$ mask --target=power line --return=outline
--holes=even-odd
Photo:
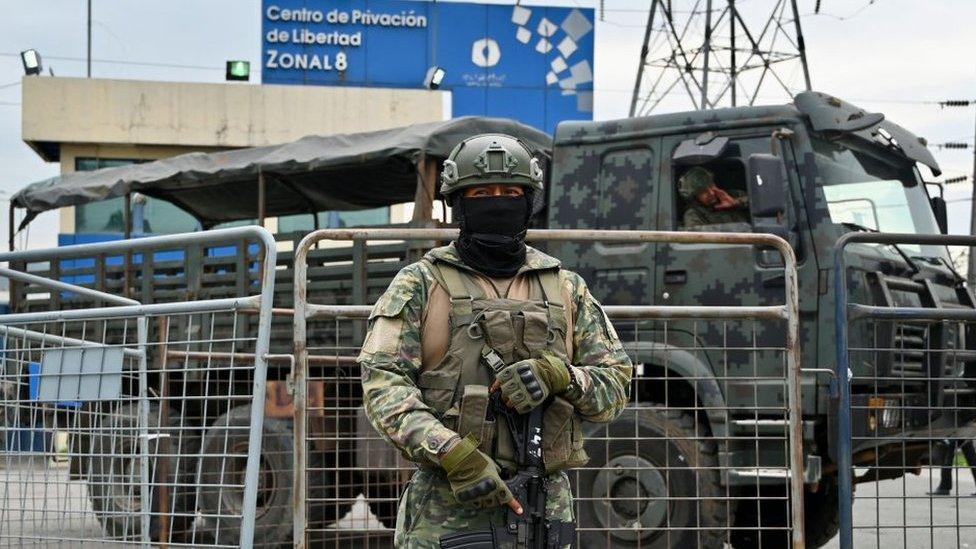
[[[822,16],[832,18],[841,21],[846,21],[854,18],[861,14],[865,10],[873,5],[876,0],[870,0],[859,8],[847,15],[840,15],[820,12],[821,1],[817,0],[814,11],[809,13],[803,14],[803,16]]]

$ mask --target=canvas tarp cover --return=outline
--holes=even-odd
[[[379,207],[413,200],[417,184],[416,165],[423,157],[441,160],[463,138],[482,133],[504,133],[517,136],[538,154],[548,152],[552,141],[547,134],[512,120],[476,117],[462,117],[450,120],[355,134],[308,136],[288,144],[206,153],[191,153],[151,162],[85,172],[74,172],[33,183],[12,196],[12,206],[28,210],[21,229],[40,213],[56,208],[96,202],[137,192],[174,203],[194,216],[206,227],[223,222],[258,218],[258,173],[265,175],[265,216],[277,216],[333,210],[349,210]]]

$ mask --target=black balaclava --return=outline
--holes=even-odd
[[[454,211],[459,223],[460,233],[456,243],[456,247],[462,260],[469,266],[490,277],[504,278],[513,277],[525,261],[526,249],[524,241],[529,218],[531,214],[532,192],[526,192],[525,196],[511,197],[463,197],[462,192],[458,192],[453,202]]]

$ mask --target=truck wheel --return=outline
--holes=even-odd
[[[251,420],[251,405],[245,405],[234,408],[217,418],[206,431],[202,442],[200,508],[206,519],[208,534],[219,544],[236,545],[240,543],[241,519],[226,515],[242,515],[245,477]],[[292,496],[293,466],[293,445],[292,430],[289,424],[279,419],[265,418],[263,424],[254,532],[254,540],[270,546],[287,542],[291,537],[293,525]]]
[[[138,435],[138,404],[125,404],[107,418],[108,425],[95,426],[87,441],[91,453],[87,460],[87,488],[93,511],[110,538],[116,540],[138,540],[141,536],[141,501],[140,486],[141,452]],[[149,451],[149,479],[152,496],[150,524],[150,538],[155,541],[182,541],[187,539],[195,517],[195,490],[192,482],[196,467],[195,455],[199,447],[199,437],[179,426],[179,420],[171,417],[169,429],[160,429],[160,412],[157,405],[151,404],[148,413]],[[167,510],[162,510],[161,486],[168,487]],[[162,536],[162,515],[168,517],[167,536]],[[164,435],[171,446],[165,455],[161,455]],[[166,481],[162,480],[164,467],[166,471]]]
[[[604,429],[604,425],[587,425],[586,449],[592,461],[578,473],[580,547],[636,547],[662,549],[673,547],[722,547],[732,512],[720,486],[715,443],[702,437],[691,415],[659,408],[638,410],[629,407],[623,415]]]
[[[821,480],[818,492],[805,492],[804,506],[806,547],[815,549],[825,545],[836,536],[840,529],[839,518],[838,489],[837,488],[836,477],[826,477]]]
[[[251,405],[237,407],[216,419],[204,437],[202,458],[200,507],[204,515],[241,515],[243,508],[243,481],[246,471],[246,454],[249,443],[248,428],[250,424]],[[292,421],[265,417],[263,427],[255,527],[255,539],[268,546],[291,541],[294,526],[293,499],[294,450]],[[312,453],[308,457],[308,499],[307,526],[316,528],[332,522],[346,514],[353,504],[352,497],[342,499],[332,495],[350,489],[353,483],[340,481],[338,488],[325,456]],[[240,535],[240,520],[231,518],[210,519],[207,526],[210,535],[219,543],[238,544]],[[239,457],[224,458],[224,454],[235,454]]]
[[[745,500],[740,502],[736,525],[738,529],[733,532],[732,545],[737,549],[772,549],[790,546],[790,535],[787,527],[790,523],[789,506],[784,500],[787,494],[786,490],[778,487],[765,487],[760,489],[761,498],[751,501]],[[804,499],[805,532],[806,546],[813,549],[826,545],[839,532],[839,516],[836,486],[836,482],[831,483],[829,477],[821,480],[819,492],[806,491]]]

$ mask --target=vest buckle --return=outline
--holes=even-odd
[[[497,373],[506,366],[500,355],[493,349],[485,345],[482,350],[482,357],[487,366],[494,372]]]

